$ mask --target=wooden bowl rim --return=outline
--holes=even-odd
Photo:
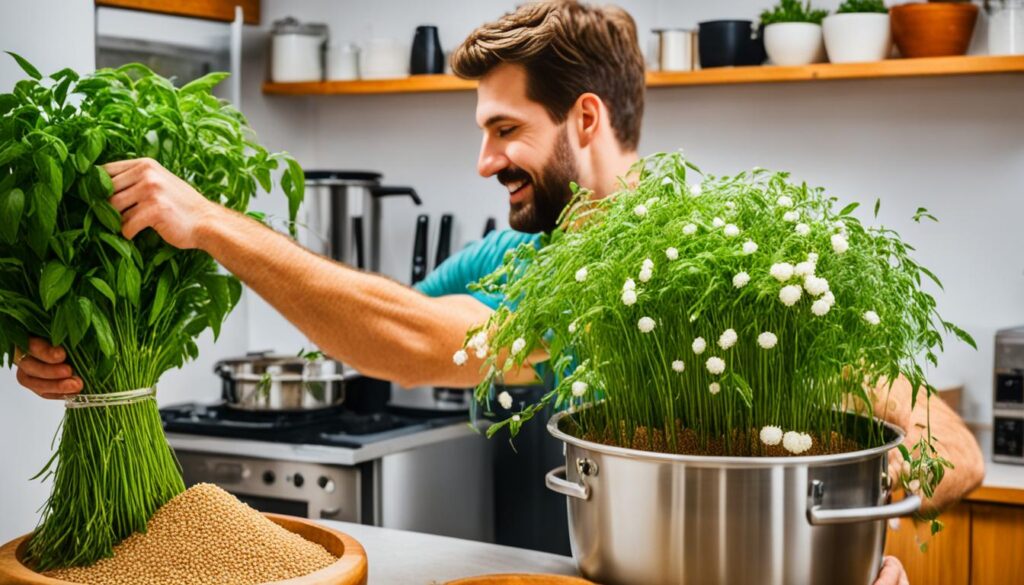
[[[333,582],[340,576],[345,575],[350,579],[344,583],[366,583],[368,564],[365,548],[355,539],[347,534],[304,518],[270,513],[261,514],[279,526],[294,533],[287,525],[304,525],[341,541],[344,553],[333,563],[315,572],[285,580],[269,582],[262,585],[316,585]],[[7,582],[4,578],[15,578],[14,583],[23,583],[35,585],[81,585],[72,582],[55,579],[33,571],[21,562],[31,533],[17,538],[0,547],[0,581]]]
[[[914,2],[890,6],[890,13],[894,11],[905,12],[925,12],[929,11],[936,12],[977,12],[978,6],[970,2]]]
[[[577,576],[546,574],[524,573],[502,573],[498,574],[487,574],[469,577],[445,582],[444,585],[484,585],[501,583],[503,579],[512,579],[523,580],[527,583],[534,580],[543,585],[598,585],[593,582]]]

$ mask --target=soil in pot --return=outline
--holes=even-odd
[[[148,524],[146,533],[135,533],[115,547],[113,557],[101,560],[91,566],[56,570],[45,573],[48,577],[89,585],[121,585],[127,583],[144,582],[148,585],[209,585],[230,583],[235,585],[267,583],[303,576],[331,565],[338,559],[323,547],[279,526],[223,490],[211,484],[197,484],[171,500],[156,512]]]

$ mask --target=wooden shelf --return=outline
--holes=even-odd
[[[908,59],[895,59],[866,63],[820,64],[787,67],[775,66],[761,66],[706,69],[688,72],[647,72],[647,86],[651,88],[709,85],[789,82],[853,79],[865,79],[1018,73],[1024,73],[1024,56],[959,56],[951,57]],[[451,75],[418,75],[397,79],[294,83],[265,83],[262,91],[267,94],[290,95],[329,95],[407,93],[464,91],[476,88],[476,82],[459,79]]]

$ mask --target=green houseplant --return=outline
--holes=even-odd
[[[561,411],[548,422],[548,431],[566,444],[566,465],[548,472],[547,487],[567,497],[574,555],[584,576],[607,584],[700,582],[761,583],[765,575],[783,575],[782,582],[865,583],[876,578],[884,540],[884,519],[918,511],[922,497],[930,497],[951,464],[936,452],[930,429],[910,449],[902,445],[903,432],[871,418],[876,395],[904,377],[913,387],[913,402],[931,397],[925,366],[935,362],[947,335],[973,345],[970,335],[940,317],[927,284],[942,287],[935,275],[912,259],[912,248],[890,229],[862,224],[855,203],[842,207],[822,190],[760,168],[724,177],[704,176],[679,153],[655,155],[639,162],[619,193],[597,201],[581,189],[554,232],[537,248],[525,244],[507,255],[502,267],[477,285],[480,290],[503,295],[506,301],[485,324],[471,331],[452,361],[485,372],[475,396],[488,409],[495,399],[505,410],[513,407],[511,396],[493,391],[505,371],[528,366],[545,353],[557,383],[538,403],[522,405],[488,429],[489,436],[507,429],[512,434],[551,405]],[[892,504],[886,453],[898,447],[903,459],[899,480],[909,497]],[[830,551],[825,564],[805,551]],[[915,221],[934,219],[925,209],[917,210]]]
[[[821,23],[828,14],[828,10],[812,8],[809,0],[805,3],[795,0],[781,0],[778,4],[762,12],[760,21],[765,27],[764,31],[766,52],[772,64],[788,66],[804,65],[824,61],[825,55],[822,39]]]
[[[184,489],[177,463],[164,437],[152,390],[163,373],[197,356],[196,336],[210,328],[215,335],[242,291],[238,280],[220,273],[213,259],[203,252],[171,248],[149,229],[130,242],[120,235],[121,218],[107,200],[112,193],[112,181],[100,165],[110,161],[151,156],[209,198],[243,212],[259,188],[272,189],[272,171],[283,161],[286,165],[280,183],[288,197],[293,218],[303,195],[302,171],[287,154],[271,154],[255,142],[242,114],[209,92],[226,74],[211,74],[179,88],[137,63],[81,76],[67,68],[45,79],[28,61],[13,55],[29,78],[17,82],[12,93],[0,95],[0,353],[10,365],[16,348],[26,349],[29,336],[43,337],[66,348],[69,362],[85,383],[81,396],[68,405],[56,451],[40,475],[53,480],[52,491],[27,550],[27,558],[38,570],[88,564],[111,554],[112,546],[133,532],[143,529],[155,509]]]
[[[836,13],[825,18],[823,22],[823,31],[824,41],[829,60],[836,63],[876,61],[886,59],[892,51],[892,42],[888,10],[882,0],[846,0],[838,8]]]

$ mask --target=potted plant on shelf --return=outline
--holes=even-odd
[[[54,483],[39,524],[18,554],[27,565],[38,571],[91,564],[112,554],[114,545],[145,526],[156,510],[185,489],[177,462],[165,438],[155,398],[156,384],[162,374],[198,356],[195,338],[210,328],[215,336],[243,290],[236,278],[221,273],[215,261],[205,252],[175,249],[150,229],[129,240],[121,236],[122,218],[109,201],[114,186],[103,165],[115,161],[149,156],[217,202],[243,213],[260,187],[270,192],[274,168],[286,163],[280,180],[293,219],[303,196],[303,171],[289,155],[270,153],[256,142],[242,113],[210,92],[227,74],[214,72],[179,88],[138,63],[81,76],[67,68],[45,78],[27,60],[14,56],[29,78],[16,82],[13,93],[0,95],[0,359],[11,365],[16,347],[26,351],[29,336],[43,337],[66,348],[68,360],[85,385],[80,395],[68,400],[55,453],[39,475]]]
[[[946,1],[915,2],[893,6],[890,11],[892,33],[895,44],[903,57],[912,58],[964,55],[968,50],[978,16],[978,6],[966,1]]]
[[[826,17],[823,21],[823,32],[828,60],[834,63],[876,61],[886,59],[891,52],[892,44],[888,11],[883,0],[845,0],[838,8],[835,14]]]
[[[765,46],[768,57],[772,64],[778,65],[795,66],[825,61],[825,50],[823,45],[821,24],[828,11],[821,9],[812,9],[810,0],[804,5],[798,0],[780,0],[779,4],[761,13],[761,21],[764,26]]]
[[[884,544],[885,518],[911,513],[933,492],[948,464],[932,448],[931,435],[906,451],[901,481],[911,494],[892,504],[886,453],[901,444],[903,431],[871,417],[874,403],[886,404],[886,387],[908,383],[931,392],[919,358],[933,361],[944,332],[974,344],[969,335],[938,316],[934,299],[920,285],[933,275],[907,255],[911,248],[889,229],[866,226],[855,215],[856,203],[837,209],[836,199],[782,174],[759,169],[723,177],[703,177],[695,166],[676,153],[655,155],[638,163],[622,192],[598,201],[582,189],[542,247],[522,246],[506,256],[503,267],[477,284],[479,289],[503,294],[508,301],[483,326],[471,331],[453,361],[462,365],[474,354],[487,376],[474,392],[481,403],[510,405],[509,396],[494,396],[492,381],[546,352],[557,385],[541,399],[489,428],[489,436],[506,428],[512,435],[549,404],[562,410],[548,422],[549,432],[566,443],[566,465],[547,474],[548,487],[568,496],[572,551],[584,576],[605,584],[816,582],[868,584],[877,573]],[[932,217],[921,209],[915,219]]]

